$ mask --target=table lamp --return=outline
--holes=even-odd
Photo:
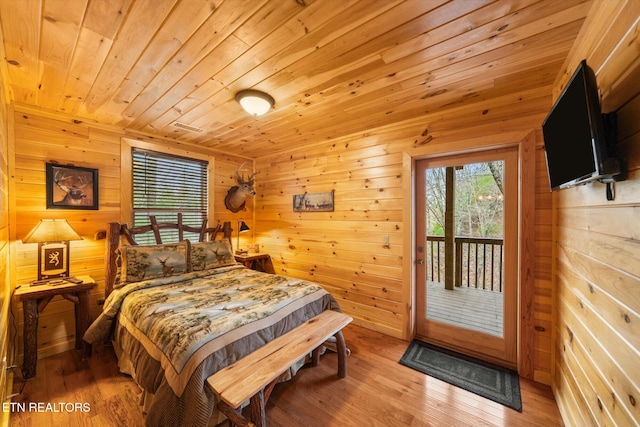
[[[245,232],[251,230],[243,220],[238,220],[238,225],[237,247],[235,254],[239,255],[243,255],[249,253],[245,250],[240,249],[240,233]]]
[[[23,243],[38,243],[38,280],[31,285],[44,284],[57,279],[74,279],[69,277],[69,241],[74,240],[82,240],[82,238],[70,225],[66,219],[42,219],[22,240]]]

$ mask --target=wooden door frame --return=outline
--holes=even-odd
[[[450,155],[452,151],[464,153],[488,149],[514,146],[518,147],[519,179],[519,253],[517,349],[517,369],[520,376],[533,380],[534,332],[533,320],[535,231],[533,226],[535,222],[535,157],[536,131],[526,133],[518,132],[520,136],[514,137],[516,132],[509,134],[479,137],[463,143],[447,147],[440,145],[416,147],[402,151],[403,195],[406,202],[403,207],[403,221],[405,225],[403,259],[403,284],[403,297],[404,305],[402,338],[409,341],[416,336],[416,316],[416,286],[415,203],[414,199],[415,187],[415,162],[420,159]]]
[[[428,319],[421,320],[425,311],[426,291],[422,284],[426,279],[424,268],[416,269],[416,332],[422,339],[429,335],[429,342],[514,369],[517,365],[517,342],[518,332],[517,328],[518,284],[518,199],[518,148],[514,146],[495,149],[488,149],[472,153],[460,153],[418,160],[428,164],[427,168],[438,167],[447,167],[460,164],[482,163],[497,160],[505,161],[504,178],[504,252],[505,257],[503,267],[504,284],[502,295],[504,302],[503,335],[499,337]],[[423,175],[416,173],[416,202],[419,201],[418,191],[426,185]],[[423,238],[417,231],[420,227],[425,228],[424,219],[416,215],[416,246]],[[426,253],[426,248],[420,253],[423,258]],[[420,326],[426,326],[420,333]]]

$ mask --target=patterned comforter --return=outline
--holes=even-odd
[[[147,417],[147,425],[187,425],[192,426],[207,425],[215,407],[214,397],[205,383],[207,377],[323,311],[329,309],[339,310],[337,303],[321,286],[304,280],[257,272],[238,265],[133,283],[115,290],[106,301],[103,311],[84,336],[87,342],[98,342],[107,339],[114,325],[117,345],[124,351],[133,364],[133,376],[145,391],[154,395]]]

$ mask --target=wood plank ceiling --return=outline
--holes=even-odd
[[[552,85],[592,3],[588,0],[247,0],[0,0],[0,19],[5,72],[16,103],[67,114],[253,157],[265,152],[390,125],[432,113]],[[235,100],[235,93],[251,87],[271,94],[277,102],[269,114],[255,119],[244,112]],[[177,122],[203,130],[195,133],[175,126]]]

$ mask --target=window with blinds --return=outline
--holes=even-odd
[[[132,206],[134,227],[150,224],[149,215],[155,215],[158,222],[166,222],[177,223],[178,212],[182,213],[183,223],[190,226],[199,227],[207,216],[208,196],[208,161],[188,158],[135,148],[132,148],[132,171],[133,197]],[[161,230],[162,241],[167,243],[178,241],[178,230]],[[152,233],[145,233],[137,238],[139,244],[154,244],[155,240]],[[185,232],[184,238],[197,241],[198,237],[196,233]]]

